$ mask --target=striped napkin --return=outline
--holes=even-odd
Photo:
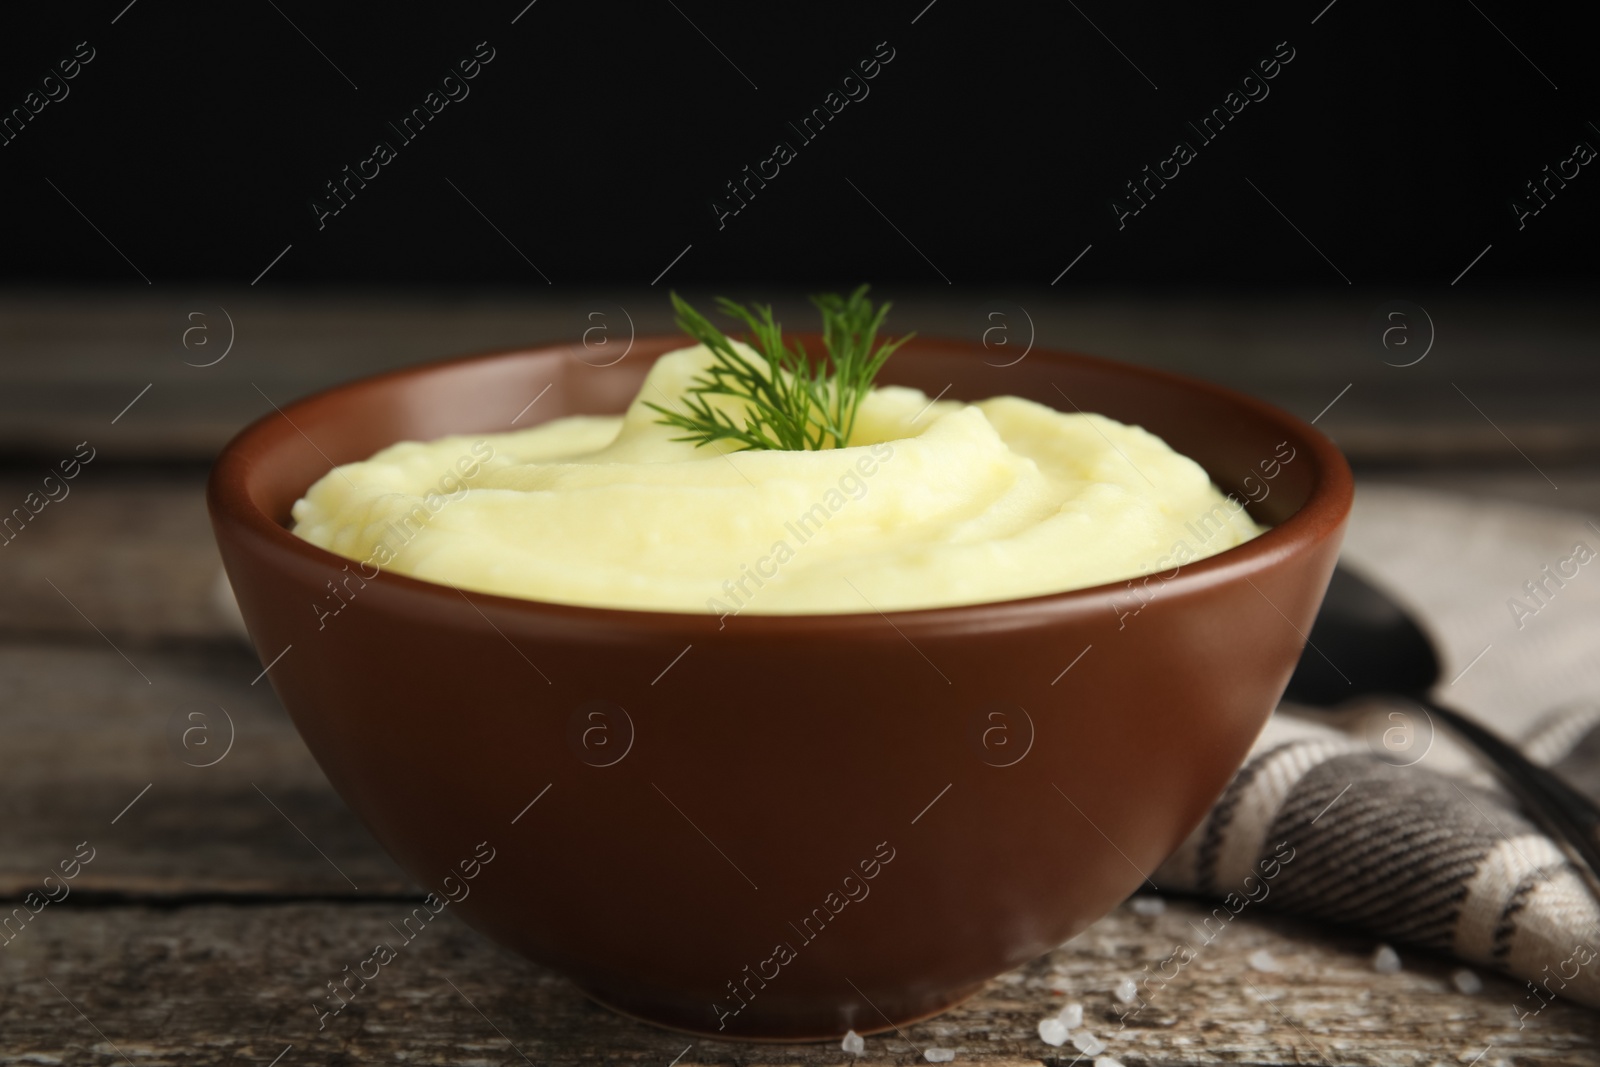
[[[1283,705],[1208,818],[1153,877],[1162,888],[1219,898],[1218,924],[1246,906],[1275,909],[1361,928],[1387,941],[1434,950],[1507,973],[1526,985],[1516,1009],[1524,1024],[1558,996],[1600,1008],[1600,907],[1559,848],[1531,822],[1489,774],[1441,728],[1435,735],[1425,714],[1405,703],[1373,701],[1335,715]],[[1580,544],[1600,553],[1600,531],[1583,515],[1496,505],[1461,497],[1392,487],[1361,487],[1344,561],[1410,604],[1438,642],[1446,667],[1437,697],[1519,742],[1530,758],[1563,774],[1578,788],[1600,797],[1600,600],[1600,559],[1560,584],[1538,581]]]

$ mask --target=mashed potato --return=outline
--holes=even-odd
[[[919,390],[882,386],[863,399],[850,447],[817,451],[731,451],[727,441],[700,447],[682,441],[644,402],[673,406],[710,355],[699,345],[661,357],[624,416],[571,416],[519,431],[398,444],[323,476],[293,508],[297,536],[360,563],[365,579],[385,569],[474,591],[579,605],[659,611],[774,614],[870,612],[999,601],[1095,585],[1162,571],[1242,543],[1263,530],[1213,485],[1203,469],[1145,430],[1093,414],[1065,413],[1017,397],[933,402]]]

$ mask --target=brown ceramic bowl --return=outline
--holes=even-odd
[[[1287,683],[1335,562],[1353,491],[1350,470],[1332,443],[1300,419],[1220,387],[1128,365],[1037,350],[1012,367],[990,366],[975,343],[916,339],[890,361],[883,379],[966,400],[1008,393],[1143,425],[1195,460],[1273,529],[1257,539],[1159,578],[998,603],[878,614],[734,617],[597,609],[480,595],[387,573],[359,585],[354,564],[295,538],[287,529],[292,503],[333,464],[359,460],[396,441],[505,430],[532,397],[542,397],[516,424],[623,409],[655,356],[686,343],[680,337],[639,338],[626,359],[601,369],[567,346],[501,353],[408,369],[328,390],[260,419],[223,449],[207,496],[220,550],[253,641],[287,710],[333,785],[403,868],[423,886],[463,900],[447,907],[489,937],[563,973],[594,998],[632,1016],[683,1030],[740,1039],[813,1039],[880,1030],[945,1010],[990,978],[1058,946],[1128,896],[1197,824],[1237,768]],[[333,582],[348,602],[337,616],[319,617]]]

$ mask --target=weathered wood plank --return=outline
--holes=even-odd
[[[389,924],[406,910],[401,903],[159,908],[79,906],[70,901],[46,908],[0,957],[0,1061],[66,1065],[128,1061],[180,1065],[278,1063],[565,1064],[638,1063],[830,1065],[848,1061],[836,1043],[765,1047],[692,1038],[622,1019],[592,1004],[551,972],[499,950],[447,915],[425,929],[322,1031],[314,1004],[335,1005],[324,985],[395,935]],[[1600,1017],[1557,1000],[1519,1030],[1512,1008],[1518,988],[1490,976],[1477,996],[1454,991],[1447,962],[1417,957],[1398,975],[1378,975],[1370,968],[1371,943],[1288,921],[1244,914],[1152,999],[1136,1025],[1118,1034],[1111,991],[1120,979],[1168,957],[1204,913],[1195,905],[1174,901],[1165,915],[1146,919],[1121,908],[1061,950],[992,982],[977,997],[940,1018],[869,1039],[863,1062],[911,1064],[931,1045],[955,1050],[958,1062],[1072,1064],[1075,1050],[1043,1045],[1036,1022],[1071,998],[1085,1004],[1087,1025],[1127,1065],[1337,1064],[1419,1067],[1436,1063],[1594,1065]],[[1266,949],[1285,969],[1262,974],[1245,961]]]
[[[265,682],[250,684],[261,668],[245,649],[227,645],[183,651],[130,651],[128,660],[110,647],[0,644],[0,897],[13,898],[37,887],[83,840],[98,852],[75,882],[77,889],[166,897],[194,894],[359,895],[407,892],[411,886],[331,789]]]
[[[591,1005],[552,974],[505,954],[452,920],[434,927],[374,989],[318,1034],[311,999],[388,926],[399,903],[306,903],[230,907],[183,905],[198,896],[363,898],[415,891],[330,789],[264,683],[251,686],[260,664],[233,640],[213,594],[217,565],[195,467],[160,474],[117,467],[121,459],[204,459],[243,422],[309,389],[392,366],[482,348],[580,337],[599,301],[266,299],[209,293],[190,300],[108,302],[61,296],[0,297],[0,456],[0,511],[20,502],[44,475],[25,466],[70,456],[78,440],[91,440],[109,462],[91,466],[0,553],[0,898],[16,901],[83,840],[97,848],[68,902],[52,906],[0,953],[0,1062],[101,1063],[119,1056],[40,976],[48,977],[133,1060],[182,1064],[267,1062],[293,1042],[282,1062],[523,1063],[654,1063],[840,1063],[837,1046],[778,1048],[694,1041],[618,1019]],[[1426,302],[1451,341],[1449,358],[1398,371],[1361,346],[1368,301],[1074,300],[1023,294],[1041,345],[1101,352],[1233,383],[1311,417],[1348,383],[1352,387],[1320,422],[1358,460],[1497,458],[1494,472],[1386,472],[1394,480],[1600,512],[1600,479],[1593,466],[1554,467],[1564,456],[1592,462],[1600,436],[1592,411],[1600,370],[1591,358],[1600,329],[1595,313],[1566,301]],[[1512,1006],[1521,991],[1487,975],[1485,993],[1465,998],[1448,986],[1449,962],[1411,958],[1403,975],[1376,976],[1366,964],[1370,943],[1322,927],[1250,916],[1202,954],[1109,1051],[1131,1064],[1309,1063],[1600,1063],[1598,1017],[1558,1001],[1519,1031]],[[1090,1005],[1090,1026],[1106,1037],[1114,981],[1169,956],[1198,911],[1177,903],[1163,919],[1116,913],[1052,957],[998,980],[969,1005],[906,1032],[912,1043],[956,1048],[960,1061],[1068,1064],[1074,1057],[1040,1044],[1033,1027],[1063,984]],[[911,296],[896,313],[903,328],[978,338],[1004,302]],[[219,350],[183,350],[181,332],[220,301],[239,322],[238,349],[214,368],[185,367]],[[222,744],[228,712],[235,745],[217,765],[197,768],[219,749],[175,744],[192,710],[207,713],[208,743]],[[670,328],[656,292],[622,295],[641,333]],[[907,1042],[869,1038],[868,1057],[886,1062],[921,1062]],[[1519,464],[1502,431],[1560,483],[1559,502]],[[1283,974],[1250,970],[1248,954],[1265,946],[1286,965]],[[151,908],[106,903],[128,894],[162,903]],[[147,384],[152,387],[123,417],[110,422]]]
[[[163,475],[112,468],[95,469],[92,464],[80,474],[67,498],[45,506],[15,538],[0,548],[0,640],[10,637],[103,643],[95,628],[119,644],[146,645],[157,642],[231,640],[235,631],[217,596],[221,566],[205,511],[203,474],[196,469]],[[1543,466],[1559,491],[1518,457],[1511,464],[1484,468],[1390,468],[1361,475],[1362,485],[1396,484],[1439,488],[1483,497],[1600,513],[1600,466]],[[38,481],[12,473],[0,475],[0,502],[21,499]]]
[[[1600,317],[1581,299],[1518,297],[1487,301],[1451,293],[1419,294],[1440,340],[1437,349],[1415,367],[1391,367],[1421,349],[1385,352],[1372,346],[1372,315],[1389,297],[1362,293],[1315,299],[1074,296],[1062,289],[969,295],[896,291],[895,329],[990,340],[995,365],[1014,359],[1031,335],[1039,346],[1068,348],[1194,374],[1251,391],[1311,419],[1350,384],[1325,424],[1357,459],[1501,458],[1512,455],[1506,437],[1539,462],[1592,455],[1600,438],[1589,400],[1600,390],[1600,367],[1590,357],[1600,339]],[[308,391],[379,370],[478,350],[551,342],[580,343],[599,309],[618,344],[627,336],[623,308],[640,334],[672,329],[662,292],[636,289],[520,298],[508,295],[383,298],[366,295],[274,297],[249,292],[198,289],[186,294],[138,296],[52,293],[0,294],[0,453],[55,456],[88,439],[118,458],[207,458],[240,425]],[[774,302],[790,324],[813,321],[804,299],[780,294]],[[234,349],[214,366],[194,366],[220,357],[230,330],[223,308],[231,318]],[[150,390],[113,426],[112,419],[149,384]]]
[[[0,635],[50,636],[68,640],[99,641],[95,627],[115,641],[142,644],[157,640],[217,638],[229,633],[216,591],[221,565],[205,510],[203,473],[190,471],[165,476],[97,468],[91,462],[67,485],[66,495],[44,506],[0,547]],[[35,476],[15,471],[0,476],[0,510],[23,502],[28,493],[40,490],[44,471]]]
[[[0,555],[0,896],[26,891],[77,842],[114,831],[105,861],[88,872],[87,887],[146,894],[235,893],[356,893],[261,796],[269,796],[366,892],[399,892],[409,885],[332,793],[264,681],[251,686],[261,665],[227,630],[211,595],[217,564],[195,474],[173,480],[114,476],[92,484],[90,469],[70,498],[45,510],[32,528]],[[1396,480],[1534,501],[1555,493],[1531,471],[1470,474],[1389,475]],[[1600,509],[1600,478],[1591,469],[1559,471],[1561,503]],[[216,713],[218,706],[230,713],[239,739],[225,760],[211,769],[184,766],[210,758],[198,743],[213,736],[220,748],[227,720]],[[193,752],[174,747],[172,719],[198,710],[216,733],[192,733]],[[114,828],[109,821],[147,784],[152,788]],[[77,614],[46,576],[84,612]]]
[[[669,1062],[689,1041],[610,1017],[545,971],[508,956],[452,921],[407,948],[407,965],[319,1036],[310,996],[386,930],[400,902],[238,907],[96,907],[105,893],[130,893],[168,902],[203,894],[358,894],[288,821],[296,825],[366,893],[405,893],[409,888],[329,789],[268,692],[249,686],[250,656],[217,650],[148,652],[135,660],[151,686],[113,650],[13,645],[0,651],[0,677],[6,678],[5,744],[0,746],[0,896],[15,902],[85,838],[98,850],[65,903],[50,906],[0,956],[0,1059],[37,1054],[68,1064],[106,1061],[112,1054],[39,976],[54,980],[129,1056],[164,1063],[266,1062],[292,1042],[302,1062],[387,1062],[408,1049],[423,1063],[523,1062],[442,979],[448,977],[536,1063]],[[1370,942],[1323,927],[1246,915],[1203,953],[1111,1049],[1128,1063],[1340,1063],[1420,1065],[1443,1059],[1464,1063],[1491,1043],[1506,1062],[1599,1063],[1600,1021],[1558,1001],[1519,1031],[1512,1006],[1520,991],[1486,975],[1487,992],[1469,999],[1449,990],[1447,961],[1417,958],[1401,976],[1377,976],[1366,965]],[[1203,911],[1176,902],[1159,920],[1118,912],[1045,961],[995,981],[978,1001],[906,1032],[913,1043],[957,1048],[961,1061],[1069,1063],[1033,1036],[1054,980],[1090,1005],[1090,1026],[1108,1037],[1111,989],[1117,980],[1168,957]],[[183,766],[180,754],[202,762],[212,754],[171,747],[164,733],[173,693],[225,705],[233,715],[239,737],[227,757],[210,769]],[[788,1050],[697,1042],[684,1063],[836,1063],[840,1053],[829,1046]],[[873,1038],[868,1052],[887,1062],[916,1062],[907,1045],[893,1038]],[[1253,971],[1246,960],[1265,947],[1286,967],[1280,975]],[[274,811],[251,783],[258,784],[284,812]]]

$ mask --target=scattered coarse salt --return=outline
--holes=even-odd
[[[1270,973],[1282,972],[1283,968],[1279,961],[1268,950],[1262,949],[1254,952],[1248,957],[1249,966],[1256,971]]]
[[[1451,976],[1451,980],[1458,991],[1467,995],[1475,995],[1481,992],[1484,987],[1481,978],[1469,969],[1462,968],[1454,971]]]
[[[1114,987],[1113,994],[1120,1003],[1130,1004],[1138,1000],[1137,985],[1131,978],[1124,978]]]
[[[1059,1018],[1055,1016],[1049,1016],[1039,1021],[1037,1029],[1041,1041],[1053,1047],[1058,1047],[1064,1044],[1068,1037],[1070,1028]]]
[[[1074,1047],[1080,1052],[1086,1055],[1094,1056],[1099,1054],[1105,1050],[1106,1046],[1103,1042],[1091,1032],[1086,1030],[1079,1030],[1072,1034],[1070,1039]]]
[[[1083,1021],[1083,1005],[1078,1002],[1069,1002],[1059,1011],[1057,1017],[1069,1030],[1075,1029],[1081,1026]]]
[[[1166,909],[1166,903],[1163,897],[1149,895],[1138,895],[1129,899],[1129,907],[1137,915],[1148,917],[1162,916]]]
[[[1122,1063],[1114,1057],[1108,1056],[1097,1056],[1093,1062],[1093,1067],[1125,1067]]]
[[[953,1061],[955,1057],[954,1050],[937,1047],[930,1047],[924,1051],[924,1058],[931,1063],[945,1063]]]
[[[1380,944],[1372,957],[1372,965],[1375,971],[1382,974],[1395,974],[1400,972],[1402,966],[1400,958],[1394,949],[1386,944]]]
[[[853,1055],[862,1055],[865,1050],[864,1038],[853,1030],[848,1030],[841,1043],[842,1050]]]

